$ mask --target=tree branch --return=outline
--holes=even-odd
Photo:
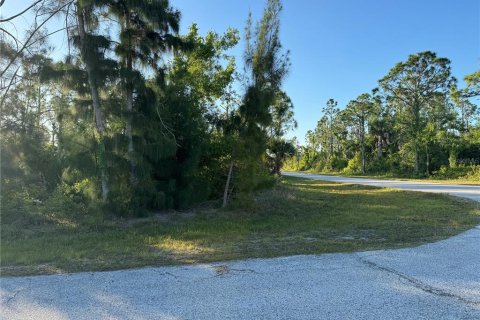
[[[20,68],[20,65],[16,70],[9,83],[4,94],[2,96],[0,103],[0,110],[3,109],[3,105],[6,98],[8,92],[12,84],[14,79],[15,79],[18,72]]]
[[[30,44],[29,43],[30,41],[33,37],[43,26],[48,21],[65,7],[73,2],[73,0],[71,0],[51,13],[48,18],[47,18],[39,25],[34,29],[22,47],[17,53],[11,60],[6,67],[0,74],[1,78],[5,73],[15,61]]]
[[[6,22],[14,19],[23,14],[39,3],[43,1],[44,0],[38,0],[36,1],[24,10],[21,12],[15,15],[8,18],[2,19],[0,19],[0,22]],[[3,6],[4,0],[0,3],[0,7],[2,4]]]
[[[12,34],[5,29],[0,27],[0,31],[1,31],[5,33],[11,37],[15,43],[16,45],[16,49],[18,52],[19,46],[19,42],[23,47],[23,43],[19,40]]]

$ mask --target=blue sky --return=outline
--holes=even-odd
[[[368,92],[377,85],[377,81],[385,75],[396,63],[406,59],[409,54],[429,50],[452,60],[452,72],[455,77],[460,78],[479,69],[480,55],[480,1],[476,0],[450,1],[438,0],[284,0],[281,30],[282,44],[291,51],[292,64],[290,73],[283,86],[295,104],[295,113],[299,126],[290,136],[296,136],[303,142],[306,131],[314,128],[321,115],[321,109],[329,98],[336,99],[341,107],[362,93]],[[229,1],[219,0],[198,1],[188,0],[175,0],[171,3],[181,10],[183,31],[192,21],[197,23],[201,31],[213,30],[220,32],[230,26],[243,30],[249,9],[256,19],[261,16],[264,2],[257,0]],[[236,55],[241,58],[242,43]]]
[[[336,99],[341,107],[362,93],[368,92],[377,85],[377,80],[383,77],[396,63],[406,59],[409,54],[429,50],[452,60],[452,74],[459,79],[479,69],[480,55],[480,1],[476,0],[285,0],[281,28],[281,39],[285,48],[291,51],[292,67],[283,87],[294,101],[298,129],[290,134],[303,142],[306,131],[314,128],[321,115],[321,108],[330,97]],[[170,0],[172,5],[182,12],[181,32],[185,33],[189,25],[196,22],[202,33],[212,30],[221,33],[231,26],[243,32],[249,9],[256,20],[261,17],[264,1],[258,0]],[[1,14],[7,17],[9,12],[31,1],[7,0]],[[243,46],[242,42],[232,53],[241,61]],[[63,46],[57,41],[57,50]]]

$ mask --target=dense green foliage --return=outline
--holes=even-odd
[[[290,157],[286,164],[286,169],[303,170],[313,170],[319,172],[340,172],[348,174],[383,174],[395,176],[418,177],[432,176],[444,179],[459,178],[480,181],[480,125],[478,108],[474,103],[480,94],[478,72],[465,77],[466,88],[459,89],[456,84],[456,79],[451,76],[449,60],[427,51],[409,56],[408,60],[397,64],[379,83],[379,87],[352,100],[343,109],[337,108],[337,102],[330,99],[322,110],[324,114],[313,131],[308,131],[305,146],[297,148],[296,154]]]
[[[26,30],[35,39],[27,50],[18,47],[19,42],[4,33],[0,41],[2,52],[2,83],[1,169],[2,175],[2,210],[31,210],[36,203],[42,207],[51,202],[82,215],[95,212],[100,216],[109,213],[120,215],[142,215],[155,210],[184,208],[201,201],[225,197],[225,203],[232,195],[240,199],[248,199],[251,192],[271,182],[270,173],[278,173],[285,154],[290,150],[283,137],[293,122],[293,104],[280,86],[288,68],[288,53],[283,52],[279,39],[281,2],[277,0],[268,0],[262,19],[254,25],[249,16],[246,34],[245,71],[238,70],[237,63],[229,51],[239,43],[239,32],[230,28],[223,35],[211,31],[202,36],[196,25],[192,25],[186,35],[179,35],[180,12],[171,7],[167,0],[145,1],[105,0],[44,1],[30,9],[47,17],[59,16],[64,20],[70,45],[64,59],[56,62],[49,57],[48,34],[56,31],[39,29]],[[268,148],[274,151],[274,162],[270,161]]]

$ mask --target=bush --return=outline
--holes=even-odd
[[[433,172],[432,177],[436,179],[464,179],[474,181],[480,181],[480,165],[457,165],[454,167],[450,167],[442,165],[438,171]]]
[[[323,172],[327,169],[326,168],[327,165],[325,160],[322,159],[315,163],[314,168],[313,168],[315,172]]]
[[[371,173],[386,173],[391,170],[390,169],[389,165],[386,160],[385,158],[379,158],[381,159],[376,158],[375,159],[368,163],[368,171]]]
[[[79,199],[68,195],[64,193],[64,188],[60,185],[46,200],[41,208],[41,212],[46,215],[51,216],[67,216],[79,218],[85,216],[89,211],[85,201],[78,201]]]
[[[59,221],[63,221],[67,226],[71,221],[72,225],[77,221],[88,219],[90,221],[99,217],[91,214],[92,212],[85,202],[67,193],[64,185],[59,186],[53,191],[49,193],[43,184],[28,184],[25,185],[18,180],[6,179],[2,179],[1,206],[1,218],[2,236],[20,237],[23,233],[27,234],[32,231],[32,226],[47,226],[55,228]],[[23,230],[19,234],[18,230]]]
[[[348,161],[347,167],[343,169],[343,172],[347,174],[357,174],[362,173],[362,160],[361,155],[360,153],[356,153],[354,157]]]
[[[331,162],[332,170],[335,171],[340,171],[347,167],[348,163],[348,160],[343,158],[338,157],[334,157]]]
[[[472,165],[474,166],[470,166],[470,170],[465,177],[466,179],[474,181],[479,181],[480,183],[480,165]]]
[[[1,183],[2,185],[2,192],[0,193],[1,215],[2,226],[6,224],[12,224],[29,213],[34,211],[36,204],[41,204],[43,201],[39,199],[38,195],[32,195],[37,188],[31,188],[29,185],[25,186],[17,180],[9,179],[2,179]],[[37,221],[32,221],[33,225],[37,224]]]

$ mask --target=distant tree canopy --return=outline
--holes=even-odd
[[[479,87],[480,80],[479,71],[465,77],[466,88],[458,88],[456,79],[451,76],[450,63],[448,59],[439,57],[433,52],[427,51],[410,55],[406,61],[398,63],[379,82],[379,87],[352,100],[343,109],[337,108],[336,100],[330,99],[322,110],[324,115],[319,121],[316,128],[307,132],[304,149],[296,151],[287,163],[290,169],[303,170],[313,169],[322,172],[336,171],[357,174],[374,173],[407,176],[428,176],[433,173],[448,178],[464,176],[480,181],[480,128],[479,113],[475,101],[480,92]]]
[[[288,52],[284,52],[279,41],[281,4],[279,0],[267,0],[263,18],[253,26],[251,15],[248,19],[246,34],[245,71],[240,70],[229,50],[237,45],[240,39],[238,30],[228,29],[223,35],[212,31],[202,36],[194,23],[185,35],[178,34],[181,13],[170,6],[167,0],[144,1],[84,0],[54,1],[36,1],[24,10],[35,16],[35,24],[26,31],[25,40],[2,28],[0,40],[1,86],[2,200],[45,201],[53,196],[78,201],[90,207],[122,215],[140,215],[155,209],[185,208],[199,201],[224,198],[225,205],[231,196],[247,195],[271,179],[270,173],[278,174],[285,155],[293,152],[283,136],[294,127],[292,102],[282,87],[282,81],[289,69]],[[63,31],[69,41],[68,51],[61,61],[52,60],[48,40],[50,35]],[[66,23],[60,30],[47,30],[48,21],[56,16]],[[14,21],[25,12],[2,20]]]

